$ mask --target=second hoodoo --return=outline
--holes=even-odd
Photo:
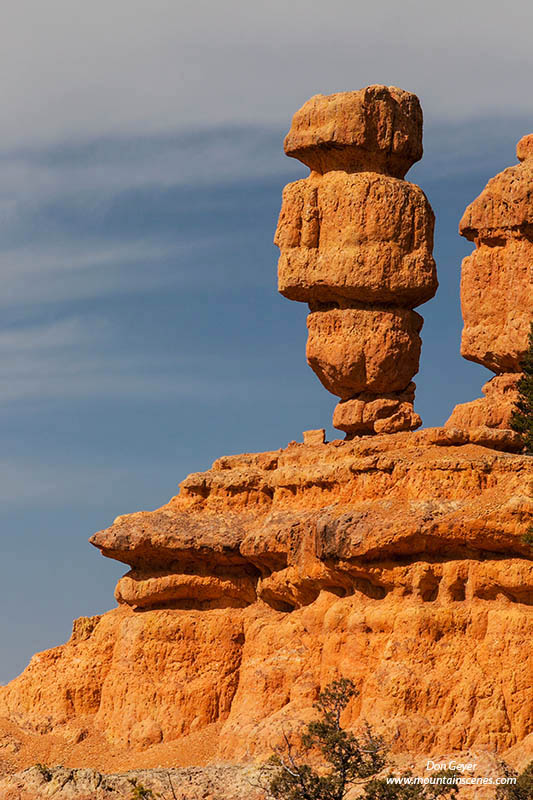
[[[490,180],[482,192],[467,208],[460,223],[460,234],[475,244],[475,250],[463,260],[461,279],[461,303],[464,323],[461,346],[462,357],[485,366],[496,375],[483,386],[483,398],[457,405],[446,426],[466,429],[484,426],[491,428],[509,428],[518,393],[517,388],[521,375],[522,363],[528,349],[528,336],[533,318],[533,133],[518,141],[516,153],[518,162]]]

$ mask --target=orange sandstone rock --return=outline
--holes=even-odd
[[[485,397],[466,403],[457,405],[449,419],[446,423],[446,427],[469,429],[485,426],[492,428],[507,429],[510,425],[511,418],[518,396],[517,385],[522,373],[504,373],[493,378],[481,388]]]
[[[286,154],[299,160],[312,170],[321,173],[339,169],[351,172],[365,171],[382,173],[402,178],[411,166],[422,157],[422,111],[418,98],[413,94],[394,87],[376,85],[357,91],[314,96],[294,115],[291,127],[284,144]]]
[[[532,136],[526,136],[517,145],[517,154],[521,163],[506,170],[490,180],[483,192],[466,210],[460,224],[461,235],[476,243],[476,250],[463,261],[461,292],[464,326],[461,350],[464,357],[482,364],[497,373],[520,371],[520,363],[525,354],[530,324],[533,317],[533,154],[531,146]]]
[[[530,322],[533,317],[533,240],[522,239],[513,231],[505,238],[496,238],[489,243],[481,239],[479,248],[463,260],[461,283],[461,297],[464,325],[460,352],[467,359],[481,364],[498,374],[519,372],[521,362],[526,352]],[[531,173],[533,188],[533,169]]]
[[[50,732],[69,735],[72,722],[81,723],[90,731],[102,731],[108,744],[139,750],[161,742],[176,739],[226,716],[237,684],[243,637],[242,613],[232,607],[203,612],[197,610],[174,612],[170,609],[154,610],[138,613],[127,605],[92,620],[90,634],[80,639],[75,631],[67,644],[34,656],[24,673],[1,691],[0,716],[7,716],[23,728],[46,734]]]
[[[516,155],[518,160],[522,162],[533,157],[533,134],[529,134],[522,137],[519,141],[517,145]]]
[[[219,458],[208,471],[187,476],[177,496],[161,509],[122,516],[90,539],[102,554],[129,565],[115,592],[119,607],[103,615],[77,620],[67,644],[36,655],[22,675],[0,690],[0,726],[12,764],[25,766],[49,759],[105,770],[175,763],[176,747],[205,741],[199,758],[249,763],[266,758],[289,726],[312,718],[319,690],[340,675],[353,679],[360,693],[345,711],[344,723],[355,730],[366,720],[390,741],[394,752],[410,759],[481,749],[526,754],[532,740],[533,701],[531,635],[533,620],[533,558],[523,538],[533,515],[533,459],[518,454],[520,437],[506,429],[518,374],[509,372],[520,352],[521,313],[494,329],[490,355],[479,333],[477,355],[504,371],[484,387],[485,399],[457,408],[446,428],[409,432],[421,423],[413,408],[422,318],[411,309],[436,290],[436,278],[431,254],[433,215],[421,190],[400,179],[421,153],[421,113],[417,98],[392,87],[370,87],[360,92],[314,98],[296,115],[285,148],[316,172],[286,189],[277,237],[280,248],[280,286],[286,295],[310,303],[308,360],[325,386],[340,398],[333,421],[351,440],[324,443],[324,430],[304,432],[304,444],[292,443],[284,450]],[[466,216],[465,235],[474,231],[480,247],[466,269],[467,307],[475,295],[468,283],[492,286],[482,269],[497,270],[500,289],[516,290],[532,313],[520,266],[529,252],[528,194],[506,179],[502,200],[486,199]],[[58,769],[49,783],[37,769],[0,783],[0,792],[15,800],[34,800],[68,784],[65,796],[84,800],[103,796],[102,775]],[[228,778],[206,772],[198,784],[184,775],[186,797],[218,795]],[[520,141],[517,154],[528,172],[533,137]],[[238,800],[250,793],[235,774],[236,784],[224,793]],[[164,772],[147,776],[156,792],[167,791]],[[108,785],[115,791],[130,790],[126,777],[117,775]]]
[[[463,260],[461,282],[461,300],[464,324],[460,353],[467,359],[482,364],[502,378],[488,382],[482,390],[487,397],[456,407],[447,424],[507,428],[516,396],[516,384],[521,363],[527,349],[528,337],[533,312],[533,134],[522,138],[517,146],[518,165],[509,168],[490,180],[481,194],[466,210],[460,224],[460,233],[476,245],[474,252]]]
[[[327,390],[345,399],[364,392],[377,396],[382,393],[401,392],[409,385],[413,376],[418,370],[421,342],[419,335],[423,322],[422,317],[413,311],[401,309],[387,311],[349,308],[310,313],[307,319],[308,332],[307,361]]]
[[[219,726],[212,757],[236,763],[266,757],[286,726],[311,717],[318,690],[340,674],[353,678],[361,694],[346,712],[346,724],[355,727],[365,718],[391,740],[395,751],[419,755],[473,748],[504,750],[521,746],[531,732],[533,705],[531,634],[533,619],[533,560],[522,535],[532,521],[533,459],[477,445],[484,433],[447,428],[364,437],[324,444],[292,444],[284,450],[220,458],[209,471],[192,475],[182,482],[179,494],[160,510],[124,515],[91,539],[104,554],[128,564],[132,570],[118,584],[120,607],[101,616],[76,622],[70,642],[34,657],[25,672],[0,691],[0,715],[43,742],[53,740],[55,757],[74,766],[106,766],[110,751],[132,766],[172,763],[171,744]],[[87,741],[102,741],[99,751],[84,750]]]
[[[344,401],[353,400],[335,412],[334,419],[347,434],[401,431],[418,427],[420,419],[413,411],[414,394],[407,399],[406,392],[419,363],[421,318],[410,310],[434,296],[438,284],[432,255],[434,215],[422,189],[402,179],[409,167],[422,156],[422,114],[417,96],[393,87],[373,86],[359,91],[313,97],[295,114],[284,151],[309,166],[312,171],[309,177],[286,186],[275,241],[281,250],[278,268],[279,290],[287,298],[308,303],[312,312],[308,319],[308,361],[326,388]]]
[[[407,413],[413,416],[408,428],[413,429],[420,426],[422,422],[420,418],[414,418],[413,406],[415,390],[415,385],[412,381],[403,392],[382,395],[376,399],[374,395],[365,393],[341,402],[336,406],[333,419],[334,427],[349,434],[360,434],[376,432],[390,433],[403,429],[394,427],[395,415]],[[381,425],[385,426],[386,430],[379,430]],[[387,429],[392,425],[392,429]]]
[[[303,440],[304,444],[317,445],[324,444],[326,439],[325,434],[325,429],[320,429],[308,430],[303,432]]]
[[[424,194],[419,187],[405,181],[372,172],[350,173],[336,171],[288,184],[284,189],[282,207],[275,240],[280,249],[278,269],[278,289],[288,299],[311,303],[320,302],[390,304],[412,308],[430,299],[435,293],[437,286],[435,264],[432,256],[434,215]]]

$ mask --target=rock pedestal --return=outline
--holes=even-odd
[[[520,163],[507,169],[489,181],[482,193],[466,210],[460,224],[460,234],[477,245],[475,251],[462,261],[461,300],[464,324],[461,347],[463,357],[483,365],[498,375],[483,387],[485,398],[457,406],[446,425],[457,427],[485,426],[508,429],[516,396],[516,385],[520,377],[520,365],[527,349],[530,324],[533,318],[533,135],[522,137],[517,146],[517,156]]]
[[[394,87],[372,86],[359,91],[312,97],[295,115],[284,145],[286,154],[300,160],[312,170],[308,178],[286,185],[275,241],[279,248],[279,290],[286,298],[309,303],[307,360],[327,390],[341,398],[334,415],[334,426],[350,435],[415,429],[422,422],[413,409],[414,391],[413,377],[418,370],[422,318],[411,309],[433,297],[438,284],[432,255],[434,215],[422,189],[402,179],[411,165],[422,157],[422,113],[417,96]]]

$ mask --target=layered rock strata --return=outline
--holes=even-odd
[[[286,298],[309,303],[307,360],[326,389],[342,399],[334,414],[334,426],[350,435],[416,429],[422,422],[413,409],[414,391],[413,377],[419,369],[421,318],[412,309],[434,296],[438,284],[432,255],[434,215],[422,189],[402,179],[409,168],[422,157],[422,113],[417,96],[394,87],[372,86],[359,91],[312,97],[295,115],[285,142],[285,153],[302,161],[312,170],[308,178],[286,185],[275,240],[281,251],[278,268],[279,290]]]
[[[477,245],[475,251],[462,261],[461,301],[464,324],[460,353],[467,359],[481,364],[498,375],[483,387],[484,398],[457,406],[447,424],[453,427],[475,427],[483,424],[489,427],[507,428],[517,395],[516,386],[520,377],[520,365],[527,349],[530,324],[533,320],[533,135],[522,137],[517,146],[518,165],[508,168],[489,181],[482,193],[466,210],[460,224],[460,234]]]
[[[532,520],[533,459],[480,445],[488,428],[474,432],[434,429],[315,444],[291,444],[285,450],[220,458],[208,472],[189,475],[177,496],[160,510],[126,515],[91,539],[104,555],[130,566],[115,590],[119,607],[101,616],[78,620],[69,643],[35,656],[24,673],[0,691],[0,717],[55,744],[54,757],[71,766],[106,767],[112,754],[127,753],[130,765],[177,763],[165,747],[217,730],[209,758],[235,763],[266,758],[286,725],[311,718],[318,690],[340,674],[355,681],[360,694],[346,711],[345,723],[355,729],[365,718],[391,741],[395,752],[435,755],[469,748],[506,750],[532,737],[533,703],[531,637],[533,621],[533,560],[521,536]],[[493,444],[510,447],[507,431],[493,431]],[[98,753],[87,744],[99,740]]]

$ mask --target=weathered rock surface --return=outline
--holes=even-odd
[[[482,389],[486,397],[457,407],[448,423],[452,425],[483,425],[502,428],[509,426],[518,373],[527,348],[530,325],[533,316],[533,134],[520,140],[517,146],[518,165],[509,168],[489,181],[483,192],[466,210],[460,224],[460,233],[476,245],[476,250],[462,261],[461,300],[464,323],[461,352],[466,359],[482,364],[502,377],[500,381],[492,380]]]
[[[350,172],[368,171],[382,173],[402,178],[411,166],[422,157],[422,112],[418,98],[413,94],[394,87],[375,85],[356,91],[314,96],[294,115],[291,127],[284,144],[286,154],[299,160],[312,170],[321,173],[339,169]]]
[[[313,304],[335,302],[341,305],[351,301],[369,304],[389,304],[411,308],[427,301],[434,295],[437,287],[435,264],[432,256],[434,215],[424,194],[419,187],[406,181],[368,171],[356,173],[338,171],[310,177],[287,185],[284,190],[282,207],[275,240],[281,251],[278,267],[278,286],[280,293],[289,299]]]
[[[202,768],[134,770],[121,774],[103,774],[93,769],[73,769],[60,766],[51,769],[32,767],[16,775],[0,780],[0,795],[3,800],[46,800],[53,797],[57,800],[131,800],[135,783],[154,794],[148,796],[165,800],[247,800],[263,800],[264,794],[252,785],[257,779],[256,771],[249,767],[237,765]]]
[[[413,406],[415,390],[415,384],[411,382],[403,392],[383,394],[377,398],[369,393],[363,393],[338,404],[335,409],[333,419],[334,427],[350,435],[369,433],[392,433],[407,429],[415,429],[421,426],[422,422],[421,418],[414,413]],[[406,426],[403,419],[404,415],[408,415],[412,418]]]
[[[521,373],[504,373],[493,378],[482,387],[483,397],[467,403],[457,405],[446,424],[447,427],[467,429],[477,428],[481,426],[500,429],[508,429],[518,396],[517,384],[521,377]]]
[[[383,394],[404,391],[417,371],[421,347],[420,331],[423,323],[422,317],[413,311],[402,309],[390,311],[349,308],[310,313],[307,319],[308,334],[307,349],[307,360],[324,387],[344,400],[364,392],[378,397]]]
[[[409,167],[422,156],[422,112],[416,96],[393,87],[373,86],[360,91],[313,97],[296,113],[285,143],[285,152],[311,167],[311,176],[286,186],[275,241],[281,250],[278,268],[279,290],[287,298],[308,303],[312,312],[308,319],[307,360],[326,388],[346,402],[333,417],[347,435],[414,429],[421,424],[413,409],[414,392],[405,395],[419,364],[421,318],[410,310],[434,296],[437,286],[436,268],[432,255],[434,215],[422,189],[402,179]],[[361,413],[362,403],[371,406]]]
[[[461,296],[464,324],[461,352],[466,359],[482,364],[497,374],[520,372],[520,364],[526,352],[530,322],[533,316],[533,241],[519,238],[520,234],[514,229],[504,237],[495,235],[490,244],[481,238],[479,248],[462,261]],[[533,169],[531,170],[531,191],[533,191]]]
[[[395,753],[432,754],[474,747],[506,751],[521,744],[532,731],[533,705],[531,634],[533,619],[533,559],[522,537],[532,518],[533,459],[494,450],[509,432],[479,428],[471,432],[450,428],[315,444],[293,444],[281,451],[219,458],[209,471],[188,476],[176,497],[160,510],[126,515],[91,539],[104,554],[130,565],[131,571],[117,586],[119,607],[101,616],[76,621],[70,642],[35,656],[25,672],[0,691],[0,716],[9,719],[20,748],[9,756],[20,767],[43,760],[43,748],[70,767],[122,768],[182,763],[171,748],[203,736],[211,745],[204,758],[238,763],[264,759],[281,735],[282,725],[310,718],[319,689],[341,673],[353,679],[361,693],[346,711],[346,723],[356,727],[365,718],[390,739]]]

